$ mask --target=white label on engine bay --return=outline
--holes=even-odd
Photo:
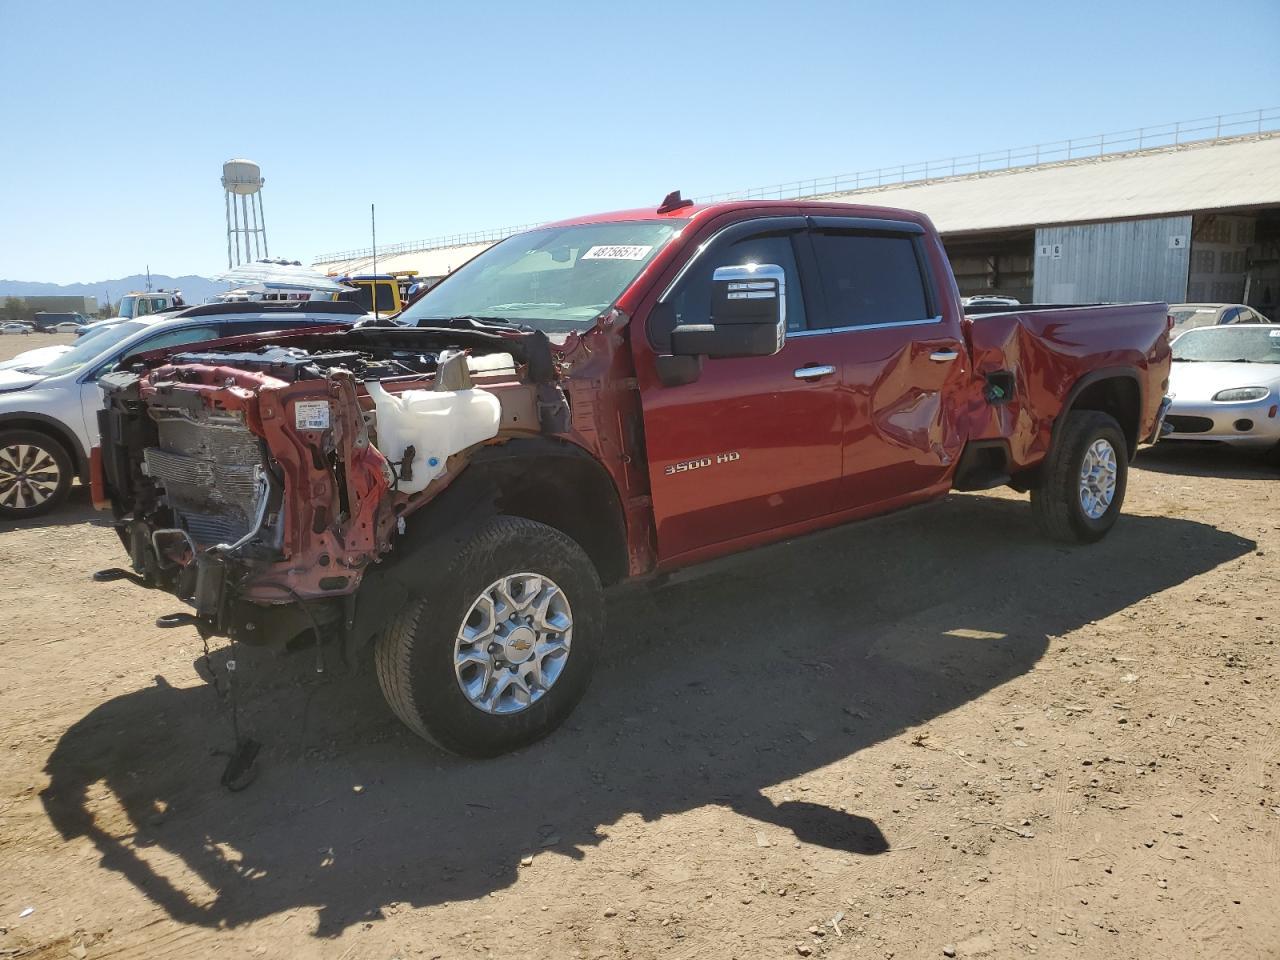
[[[581,256],[582,260],[598,259],[607,260],[624,260],[637,261],[644,260],[652,249],[653,245],[598,245],[590,248]]]
[[[299,430],[324,430],[330,427],[330,409],[327,401],[300,401],[295,404],[295,427]]]

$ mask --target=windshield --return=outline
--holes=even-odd
[[[545,228],[521,234],[498,243],[450,275],[402,314],[401,322],[407,325],[429,325],[431,321],[463,316],[514,321],[551,333],[584,329],[609,308],[668,240],[688,221],[676,219],[657,221],[628,221]]]
[[[1269,326],[1220,326],[1192,330],[1177,338],[1172,347],[1173,359],[1183,361],[1280,363],[1280,327]]]
[[[373,294],[374,282],[358,282],[355,288],[349,297],[350,301],[354,302],[370,313],[374,312]],[[391,283],[386,281],[376,283],[378,294],[378,311],[385,313],[394,312],[395,306]]]
[[[1174,329],[1189,329],[1212,325],[1216,322],[1217,308],[1195,307],[1171,307],[1168,314],[1174,318]]]
[[[126,321],[118,324],[100,332],[81,338],[71,349],[42,367],[38,368],[38,372],[46,376],[55,376],[74,372],[99,357],[139,331],[148,329],[149,324],[141,321]]]
[[[128,319],[135,317],[136,297],[128,296],[124,296],[119,304],[118,317]]]

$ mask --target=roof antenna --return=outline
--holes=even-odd
[[[690,199],[682,199],[681,195],[681,191],[677,189],[666,195],[656,212],[660,214],[670,213],[680,209],[694,205],[694,201]]]

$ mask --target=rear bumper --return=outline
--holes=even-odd
[[[1162,398],[1151,433],[1142,442],[1149,444],[1156,444],[1167,432],[1166,419],[1171,407],[1173,398],[1167,395]]]
[[[1190,402],[1173,400],[1165,421],[1168,426],[1164,436],[1169,439],[1215,441],[1236,445],[1265,447],[1280,443],[1280,411],[1274,398],[1268,397],[1261,400],[1241,402]]]

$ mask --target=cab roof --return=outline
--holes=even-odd
[[[744,200],[700,204],[692,203],[666,210],[661,207],[647,207],[607,212],[571,218],[546,224],[545,227],[562,227],[635,220],[675,220],[697,223],[723,214],[750,211],[780,214],[835,214],[843,216],[902,220],[931,228],[931,223],[923,213],[899,208],[852,204],[835,201],[809,200]]]

